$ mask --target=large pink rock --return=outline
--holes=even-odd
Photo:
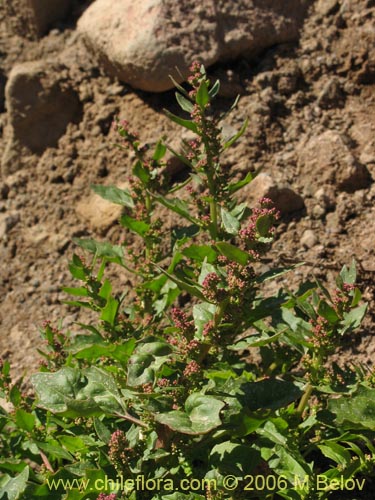
[[[198,59],[207,66],[219,61],[251,56],[274,44],[294,41],[298,36],[298,32],[308,0],[145,0],[138,2],[131,0],[96,0],[87,9],[78,22],[78,28],[91,49],[107,72],[136,88],[148,91],[161,92],[173,87],[168,75],[172,74],[179,81],[184,80],[188,73],[188,68],[193,60]]]

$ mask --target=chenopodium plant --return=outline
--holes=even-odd
[[[69,304],[93,310],[98,321],[80,325],[81,332],[72,336],[47,323],[42,331],[45,338],[44,361],[39,372],[31,377],[36,396],[22,396],[19,384],[11,383],[8,363],[2,366],[2,394],[12,405],[0,415],[2,448],[0,498],[175,500],[232,499],[326,499],[337,490],[362,490],[373,475],[375,455],[375,375],[362,366],[339,366],[331,361],[343,338],[359,327],[366,310],[356,285],[355,263],[339,272],[336,289],[331,293],[316,279],[301,284],[297,291],[283,290],[275,281],[276,294],[263,293],[264,283],[292,271],[294,266],[262,272],[262,258],[273,238],[275,224],[279,216],[269,199],[261,199],[257,208],[237,201],[236,193],[252,181],[255,174],[249,173],[241,180],[233,181],[221,158],[245,131],[246,122],[235,136],[223,140],[221,132],[222,117],[210,107],[220,88],[219,81],[211,86],[203,66],[193,64],[189,91],[177,84],[176,100],[186,114],[184,119],[167,111],[169,118],[189,131],[193,139],[183,141],[180,153],[173,150],[161,139],[154,148],[143,144],[125,121],[114,125],[122,140],[118,147],[131,149],[135,161],[128,189],[97,185],[92,189],[102,197],[124,207],[120,222],[133,241],[116,245],[91,239],[75,240],[81,251],[73,256],[69,271],[82,285],[64,290],[75,297]],[[165,159],[168,148],[186,167],[186,180],[171,185]],[[115,265],[131,278],[132,286],[120,293],[106,276],[106,267]],[[170,211],[172,223],[158,213]]]

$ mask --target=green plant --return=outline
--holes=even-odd
[[[236,200],[236,192],[253,180],[251,172],[241,181],[232,182],[230,173],[221,163],[222,155],[244,134],[246,123],[235,136],[223,141],[220,124],[224,116],[217,116],[210,106],[219,90],[219,81],[211,86],[203,66],[193,64],[190,93],[177,83],[177,101],[190,118],[182,118],[166,112],[171,119],[194,134],[196,139],[183,142],[183,152],[179,154],[161,141],[152,149],[142,143],[126,122],[115,123],[124,147],[131,148],[135,157],[130,189],[120,189],[113,186],[93,186],[94,192],[124,208],[120,223],[141,242],[132,248],[89,240],[75,240],[86,256],[74,254],[69,271],[82,285],[64,290],[75,297],[69,304],[90,309],[98,314],[97,324],[80,324],[82,331],[73,337],[46,323],[42,332],[46,341],[45,360],[39,372],[31,377],[36,397],[22,396],[19,385],[11,383],[8,363],[2,364],[2,395],[13,407],[0,413],[2,455],[0,497],[10,500],[36,498],[115,500],[120,498],[136,500],[271,499],[326,499],[336,490],[361,489],[374,472],[375,402],[374,376],[361,369],[346,369],[328,361],[340,345],[342,337],[359,327],[366,310],[355,284],[355,265],[344,267],[338,277],[336,290],[331,294],[318,280],[304,282],[295,293],[279,288],[274,296],[263,296],[263,284],[293,270],[294,266],[261,273],[259,262],[272,241],[278,214],[267,198],[253,209]],[[189,175],[185,182],[172,186],[168,183],[165,155],[169,148],[186,166]],[[133,287],[118,295],[106,275],[106,266],[115,264],[133,276]],[[172,212],[175,222],[170,228],[157,214],[160,205]]]

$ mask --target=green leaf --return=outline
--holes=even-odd
[[[135,164],[132,171],[134,176],[138,177],[144,185],[147,185],[151,178],[150,172],[145,168],[140,160],[138,160]]]
[[[167,272],[158,266],[156,266],[159,270],[161,272],[165,275],[171,280],[175,283],[176,283],[180,290],[183,290],[187,292],[191,295],[197,297],[202,300],[203,300],[204,302],[205,298],[200,290],[201,286],[200,288],[198,284],[190,284],[185,281],[182,280]]]
[[[354,284],[356,280],[356,263],[354,259],[353,258],[350,268],[348,268],[344,265],[340,273],[340,276],[344,284],[345,283],[350,284]]]
[[[91,185],[91,188],[93,191],[104,199],[116,204],[117,204],[131,208],[134,208],[134,202],[132,197],[130,193],[127,189],[121,189],[115,186]]]
[[[232,214],[222,207],[221,210],[221,217],[223,226],[226,232],[230,234],[237,235],[240,227],[240,222]]]
[[[129,229],[142,237],[144,237],[150,229],[150,225],[145,222],[144,221],[135,219],[127,215],[122,215],[120,219],[120,221],[121,225]]]
[[[296,400],[302,395],[302,391],[297,385],[292,382],[269,378],[256,382],[249,382],[239,378],[235,380],[229,379],[222,389],[229,395],[236,396],[243,406],[252,411],[260,409],[265,410],[265,409],[276,410],[287,405]]]
[[[248,172],[245,178],[240,181],[228,185],[228,191],[231,193],[233,193],[239,190],[243,187],[247,185],[254,179],[254,175],[250,172]]]
[[[328,404],[328,408],[336,417],[335,421],[337,425],[346,429],[351,429],[355,430],[362,429],[370,429],[375,432],[375,389],[363,386],[359,386],[358,390],[349,397],[345,396],[335,399],[331,399]]]
[[[168,343],[151,338],[149,341],[146,341],[138,346],[128,362],[127,382],[129,386],[134,387],[145,384],[154,382],[155,375],[165,363],[169,362],[172,349]]]
[[[195,304],[193,307],[193,314],[194,322],[196,329],[196,334],[198,338],[203,339],[203,330],[206,324],[213,319],[214,315],[216,311],[216,305],[205,302],[203,303]]]
[[[339,320],[340,319],[336,312],[328,303],[323,300],[321,300],[319,304],[318,311],[317,311],[319,315],[326,319],[330,324],[336,324]]]
[[[94,254],[99,257],[107,257],[113,259],[117,262],[121,263],[123,258],[124,253],[122,247],[118,245],[113,245],[108,242],[99,242],[93,239],[87,239],[73,238],[74,243],[86,250]]]
[[[272,225],[272,221],[270,216],[266,215],[262,215],[257,219],[256,223],[256,227],[258,234],[262,237],[266,237],[269,233],[270,228],[271,230]]]
[[[192,168],[192,163],[183,155],[174,150],[173,148],[168,145],[167,144],[167,149],[177,158],[181,161],[181,163],[185,164],[187,167]],[[169,191],[172,192],[177,188],[173,188]]]
[[[101,314],[100,319],[108,323],[112,326],[114,326],[119,306],[119,301],[112,297],[108,297],[106,305],[102,310]]]
[[[185,403],[185,412],[179,410],[161,414],[155,414],[155,420],[175,431],[183,434],[194,435],[206,434],[221,425],[220,413],[226,403],[211,396],[203,395],[199,393],[192,393],[187,399]]]
[[[318,448],[322,451],[323,455],[332,460],[343,467],[346,467],[351,461],[351,455],[349,451],[345,448],[337,443],[332,441],[326,441],[325,444],[319,445],[318,444]]]
[[[368,305],[364,304],[351,310],[347,313],[344,313],[344,318],[341,323],[344,328],[342,334],[348,331],[354,330],[360,326],[363,319],[366,313]]]
[[[108,428],[99,418],[95,417],[94,420],[94,427],[98,437],[103,443],[108,444],[111,438],[111,432]]]
[[[244,133],[245,132],[248,125],[248,119],[245,120],[245,121],[238,132],[227,141],[224,143],[223,148],[224,150],[227,149],[233,145]]]
[[[160,203],[174,212],[180,215],[194,224],[199,224],[199,221],[190,215],[189,205],[184,201],[178,198],[165,198],[164,196],[153,194],[155,193],[150,193],[154,199]]]
[[[122,362],[126,362],[132,353],[134,349],[136,340],[132,337],[130,340],[124,341],[119,345],[113,344],[114,343],[101,345],[96,344],[88,346],[82,349],[75,349],[71,351],[76,359],[83,359],[89,361],[94,361],[102,357],[106,357],[117,360]]]
[[[211,99],[215,97],[219,92],[220,88],[220,81],[218,80],[217,79],[214,85],[213,85],[209,91],[209,95],[211,98]]]
[[[215,243],[215,247],[219,250],[219,252],[230,260],[238,263],[244,266],[249,262],[250,256],[248,253],[233,245],[227,242],[223,241],[224,242],[219,242]]]
[[[96,367],[90,367],[81,371],[70,367],[65,367],[54,373],[37,373],[31,376],[31,381],[35,389],[38,399],[38,406],[52,412],[71,417],[98,416],[104,413],[113,413],[122,409],[120,398],[116,383],[110,374]]]
[[[20,408],[18,408],[15,415],[15,420],[18,427],[26,431],[30,432],[34,429],[36,419],[34,414],[26,412],[26,411]]]
[[[26,488],[29,475],[29,467],[25,467],[21,473],[17,476],[13,478],[9,478],[0,488],[0,498],[5,498],[8,500],[16,500],[20,499],[22,494]]]
[[[156,145],[154,153],[152,159],[155,161],[159,162],[164,157],[167,150],[167,148],[165,144],[160,140]]]
[[[207,85],[205,80],[202,80],[196,94],[196,103],[201,107],[199,108],[204,109],[209,102],[210,98]]]
[[[191,113],[192,112],[194,107],[191,101],[190,101],[181,94],[178,92],[176,92],[175,95],[177,101],[181,108],[185,111],[189,113]]]
[[[257,278],[256,277],[256,282],[258,283],[262,283],[269,280],[278,278],[279,277],[305,264],[303,263],[298,263],[300,264],[293,265],[288,267],[271,269],[271,270],[264,273]]]
[[[198,262],[202,262],[206,259],[207,262],[212,263],[216,260],[217,254],[213,248],[209,245],[201,245],[193,244],[183,249],[182,252],[183,255]]]
[[[247,474],[251,474],[260,462],[261,458],[259,451],[247,446],[231,442],[232,441],[226,441],[213,447],[210,454],[210,464],[214,466],[221,474],[225,475],[230,474],[242,477]]]
[[[82,287],[63,287],[62,290],[64,292],[74,296],[87,297],[89,296],[88,290],[86,288]]]
[[[279,339],[279,337],[285,332],[281,331],[273,335],[268,335],[265,333],[261,335],[252,335],[241,341],[231,346],[227,346],[229,350],[242,350],[246,349],[250,347],[261,347],[269,344],[274,342]]]
[[[64,449],[66,449],[69,453],[74,454],[81,451],[86,450],[87,450],[87,446],[84,441],[83,439],[76,435],[72,436],[68,435],[60,435],[56,437]]]
[[[164,111],[167,117],[174,122],[187,129],[192,131],[198,135],[198,131],[197,126],[194,122],[189,120],[183,119],[177,116],[165,109],[164,110]]]

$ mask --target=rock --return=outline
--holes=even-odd
[[[324,185],[334,185],[338,190],[342,191],[351,192],[368,187],[372,181],[371,176],[367,168],[356,160],[344,140],[344,137],[337,132],[331,130],[327,130],[320,135],[302,139],[300,143],[297,147],[298,165],[304,178],[309,180],[312,188],[318,189]]]
[[[83,221],[88,223],[91,229],[95,230],[104,231],[120,218],[122,212],[122,208],[120,205],[116,205],[102,198],[96,194],[91,194],[88,199],[84,199],[79,202],[76,207],[76,212],[83,220]]]
[[[274,202],[275,206],[282,214],[286,214],[298,211],[304,208],[304,202],[301,196],[300,196],[292,190],[290,186],[286,185],[279,185],[268,175],[261,172],[257,177],[241,191],[241,196],[245,198],[251,204],[255,204],[260,199],[264,197],[269,198]]]
[[[8,175],[21,168],[23,159],[18,153],[19,148],[25,148],[32,153],[41,154],[48,147],[56,147],[59,138],[64,134],[69,122],[79,122],[81,115],[81,106],[77,93],[70,87],[67,69],[65,65],[41,61],[20,64],[14,67],[11,72],[6,87],[6,100],[9,119],[8,143],[2,161],[2,175]]]
[[[192,0],[188,3],[171,0],[146,0],[136,3],[131,0],[96,0],[87,9],[78,21],[78,30],[83,36],[87,45],[98,58],[100,63],[107,72],[132,86],[147,91],[160,92],[174,87],[168,75],[172,75],[179,81],[185,80],[188,74],[188,69],[193,60],[198,59],[207,66],[223,61],[254,55],[273,45],[292,41],[298,39],[298,30],[305,12],[306,4],[305,0],[268,0],[266,4],[252,0]]]
[[[306,248],[311,248],[313,247],[317,244],[318,240],[315,234],[312,230],[308,229],[306,230],[305,230],[300,240],[301,245]]]
[[[15,34],[32,38],[37,38],[45,33],[50,26],[55,22],[65,17],[68,12],[72,2],[71,0],[5,0],[4,5],[7,16],[7,22],[9,31]]]

